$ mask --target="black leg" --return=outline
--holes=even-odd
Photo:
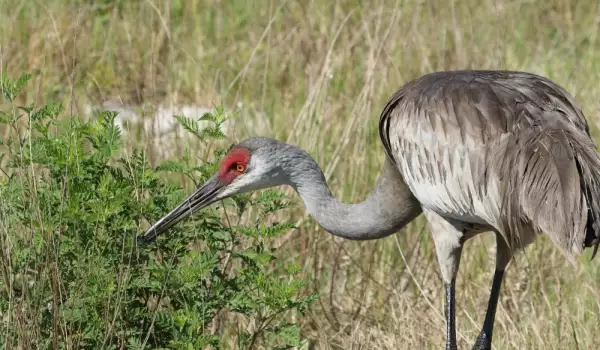
[[[446,326],[446,350],[457,350],[456,332],[455,323],[455,279],[452,279],[450,283],[445,284],[446,292],[446,317],[447,321]]]
[[[504,273],[504,270],[496,270],[494,276],[492,285],[485,319],[483,327],[473,347],[473,350],[487,350],[491,349],[492,341],[492,335],[497,305]]]

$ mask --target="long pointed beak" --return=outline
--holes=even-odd
[[[220,199],[219,195],[224,188],[224,184],[219,181],[216,175],[208,180],[173,210],[165,216],[160,219],[149,228],[142,236],[137,236],[138,243],[148,243],[153,241],[159,234],[163,233],[176,224],[198,211],[206,207]]]

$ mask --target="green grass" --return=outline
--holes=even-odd
[[[564,86],[580,103],[597,138],[597,111],[600,106],[600,48],[598,39],[600,5],[595,1],[490,1],[361,1],[357,0],[269,1],[65,1],[50,0],[44,4],[17,0],[0,0],[0,65],[12,75],[30,71],[34,78],[15,104],[64,100],[66,115],[82,115],[87,104],[111,100],[133,105],[154,106],[167,102],[225,106],[231,110],[241,103],[226,141],[214,142],[222,147],[252,134],[279,138],[306,148],[323,167],[334,193],[344,201],[357,202],[368,194],[384,159],[377,133],[377,117],[384,103],[399,86],[416,76],[436,70],[471,68],[517,69],[541,74]],[[431,239],[421,218],[394,236],[375,242],[352,242],[332,237],[317,226],[299,204],[278,213],[277,220],[295,222],[299,228],[267,242],[291,262],[299,262],[312,281],[305,293],[318,291],[321,298],[310,305],[309,316],[299,319],[303,336],[317,348],[353,348],[387,349],[440,348],[444,343],[443,292]],[[510,266],[503,289],[497,317],[494,343],[497,348],[592,349],[600,315],[600,272],[597,262],[588,262],[589,252],[577,267],[569,264],[547,238],[540,239]],[[458,279],[457,314],[460,348],[470,347],[483,321],[493,271],[494,248],[490,234],[467,243]],[[153,168],[169,157],[179,158],[191,149],[190,159],[205,158],[212,149],[182,138],[170,139],[137,130],[125,143],[125,149],[143,147]],[[232,323],[222,321],[215,332],[229,338]],[[182,176],[164,177],[191,190],[194,185]],[[257,215],[253,210],[242,218],[242,223],[252,222]]]

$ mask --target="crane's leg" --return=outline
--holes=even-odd
[[[457,350],[456,330],[455,321],[455,279],[459,266],[463,243],[462,239],[464,234],[460,226],[445,219],[434,212],[424,208],[423,212],[428,221],[433,238],[443,281],[444,279],[446,293],[445,302],[446,326],[446,350]]]
[[[475,350],[491,350],[492,340],[492,335],[496,310],[505,269],[512,258],[512,254],[511,250],[502,236],[496,231],[497,254],[496,255],[496,266],[486,313],[484,324],[480,333],[472,349]]]

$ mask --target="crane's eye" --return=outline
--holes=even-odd
[[[242,163],[237,163],[236,168],[237,171],[241,173],[243,173],[246,169],[245,165],[241,164]]]

